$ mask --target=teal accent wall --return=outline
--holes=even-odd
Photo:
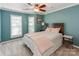
[[[22,28],[23,26],[22,31],[23,35],[28,32],[28,28],[27,30],[28,26],[28,15],[26,14],[13,12],[2,10],[2,14],[1,23],[1,30],[2,28],[1,34],[2,32],[1,36],[1,40],[4,41],[11,40],[10,35],[11,30],[10,29],[10,15],[18,15],[22,16]]]
[[[38,23],[37,21],[36,26],[36,28],[35,28],[37,32],[41,32],[39,31],[42,30],[42,22]],[[43,22],[44,18],[44,15],[37,15],[37,17],[35,18],[38,18],[42,20]],[[36,19],[36,20],[37,20],[38,19]]]
[[[28,16],[34,16],[36,18],[38,15],[38,17],[42,15],[32,14],[28,14],[16,12],[7,11],[3,10],[1,10],[1,41],[13,40],[12,39],[11,37],[10,39],[10,31],[11,33],[10,26],[10,15],[17,15],[22,16],[22,28],[23,26],[22,31],[23,37],[24,35],[24,34],[28,33]],[[41,27],[41,25],[36,23],[35,24],[35,31],[40,31]],[[36,19],[36,20],[37,20],[38,19]]]
[[[1,9],[0,11],[0,42],[1,40]]]
[[[55,23],[60,23],[58,22],[62,23],[61,22],[65,24],[65,34],[68,34],[73,36],[73,40],[74,44],[79,46],[79,5],[76,5],[78,6],[74,6],[66,9],[61,10],[56,12],[50,13],[46,15],[45,16],[44,18],[45,22],[50,23],[48,24]]]

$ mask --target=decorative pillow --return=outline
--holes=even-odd
[[[45,31],[51,32],[51,28],[49,28],[47,27]]]
[[[50,32],[59,33],[60,29],[61,28],[50,28],[46,27],[48,28],[44,31]]]
[[[61,28],[51,28],[51,32],[59,33],[60,29]]]

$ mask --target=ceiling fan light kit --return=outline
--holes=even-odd
[[[35,13],[36,12],[39,12],[39,9],[34,8]]]

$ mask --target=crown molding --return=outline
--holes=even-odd
[[[55,12],[66,9],[67,8],[73,7],[74,6],[79,5],[79,4],[76,3],[76,4],[69,5],[65,7],[60,8],[55,10],[51,10],[45,13],[45,15],[51,13]]]

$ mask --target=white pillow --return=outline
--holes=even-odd
[[[48,28],[44,31],[50,32],[59,33],[60,29],[61,28],[50,28],[46,27]]]
[[[60,29],[61,28],[51,28],[51,32],[59,33]]]

